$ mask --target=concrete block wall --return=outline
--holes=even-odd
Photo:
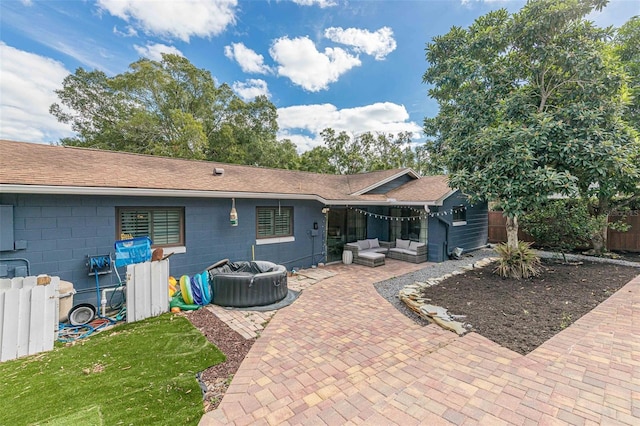
[[[85,302],[96,303],[95,277],[88,275],[87,257],[109,254],[114,258],[114,244],[119,238],[116,234],[116,207],[133,206],[148,207],[177,206],[185,208],[185,231],[186,253],[177,253],[170,257],[170,273],[174,276],[197,273],[218,260],[228,258],[233,261],[251,260],[253,245],[256,259],[269,260],[293,268],[308,267],[324,260],[324,217],[321,204],[313,201],[280,200],[281,206],[294,206],[294,242],[260,245],[256,245],[256,206],[279,205],[277,200],[250,200],[236,199],[236,206],[239,216],[239,225],[231,228],[229,220],[231,199],[170,198],[10,194],[0,194],[0,205],[14,205],[14,239],[26,241],[26,249],[0,252],[0,265],[5,265],[9,276],[13,276],[16,267],[23,267],[28,263],[30,275],[46,274],[59,276],[63,280],[72,282],[77,292],[73,303]],[[101,287],[116,286],[119,282],[115,273],[99,276]],[[310,237],[313,221],[319,224],[318,237]],[[125,278],[125,269],[120,267],[120,277]]]

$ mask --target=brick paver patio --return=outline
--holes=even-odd
[[[574,425],[603,424],[640,425],[640,275],[594,310],[525,357],[506,349],[475,333],[459,337],[434,325],[419,326],[399,312],[377,293],[371,283],[426,267],[388,259],[386,265],[375,268],[353,265],[333,265],[325,268],[337,274],[304,290],[296,302],[275,314],[241,365],[218,409],[204,415],[200,425],[254,424],[275,425],[332,425],[355,424],[379,425],[446,424],[570,424]]]

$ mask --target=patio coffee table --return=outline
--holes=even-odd
[[[385,264],[385,255],[382,253],[378,253],[372,252],[370,253],[359,253],[355,259],[354,258],[354,263],[362,265],[371,267],[375,267],[380,266]]]

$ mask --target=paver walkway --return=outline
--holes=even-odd
[[[640,275],[593,311],[525,357],[506,349],[475,333],[459,337],[434,325],[421,327],[396,310],[376,292],[371,283],[426,267],[388,259],[386,265],[375,268],[353,265],[333,265],[326,268],[338,274],[306,289],[295,303],[277,312],[240,367],[218,409],[204,415],[200,425],[255,424],[288,425],[397,424],[402,425],[425,424],[518,424],[640,424]]]

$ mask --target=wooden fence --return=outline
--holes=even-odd
[[[623,220],[632,227],[626,232],[620,232],[608,229],[607,245],[609,250],[640,252],[640,215],[635,211]],[[499,243],[507,240],[505,224],[506,220],[501,211],[490,211],[488,218],[488,238],[490,243]],[[524,241],[533,241],[532,237],[524,233],[520,228],[518,238]],[[618,221],[622,217],[613,215],[608,218],[610,222]]]
[[[59,277],[51,277],[50,283],[46,285],[37,285],[37,277],[32,276],[9,279],[0,279],[0,362],[53,349],[54,342],[57,338],[59,311],[59,300],[58,296],[59,282]]]

